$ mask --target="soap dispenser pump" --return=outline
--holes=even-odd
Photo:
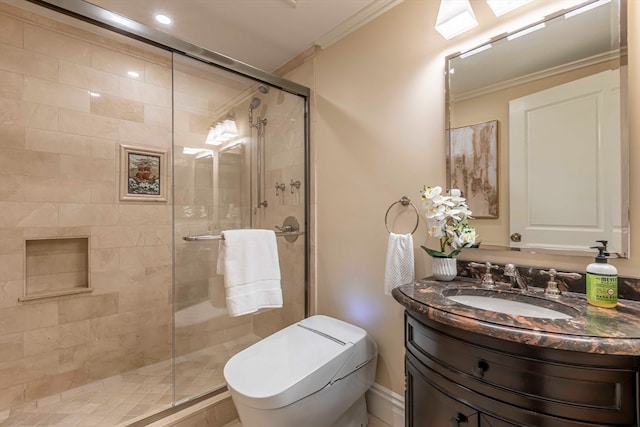
[[[598,254],[595,259],[595,262],[588,265],[586,269],[586,284],[587,300],[589,304],[600,307],[609,308],[614,308],[617,304],[618,295],[617,276],[617,269],[613,266],[607,263],[607,258],[610,254],[607,251],[607,240],[596,240],[601,245],[590,247],[598,250]]]

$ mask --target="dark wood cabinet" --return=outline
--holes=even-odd
[[[638,418],[640,376],[637,357],[581,353],[531,346],[490,337],[459,329],[406,313],[405,321],[406,421],[406,427],[505,427],[520,426],[551,427],[640,426]]]

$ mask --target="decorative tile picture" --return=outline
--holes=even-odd
[[[167,201],[166,195],[167,191],[166,184],[166,151],[162,151],[145,148],[134,147],[121,144],[120,159],[121,168],[120,173],[120,200],[127,200],[154,201]]]
[[[498,120],[457,128],[450,130],[450,151],[449,164],[451,188],[457,188],[462,191],[474,218],[498,218],[498,208],[497,163],[498,159],[497,146],[497,138]]]

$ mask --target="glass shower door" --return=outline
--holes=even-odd
[[[247,228],[263,228],[275,230],[275,226],[282,226],[287,216],[296,218],[301,232],[305,231],[306,215],[305,182],[306,178],[305,99],[245,77],[180,55],[174,55],[174,138],[173,155],[174,197],[174,322],[175,398],[176,404],[224,387],[223,366],[231,356],[269,334],[305,317],[306,247],[304,235],[289,235],[277,238],[282,280],[284,307],[232,318],[227,314],[224,277],[216,273],[220,231]],[[258,202],[258,192],[263,203]]]

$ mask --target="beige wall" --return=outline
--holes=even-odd
[[[540,1],[499,18],[493,16],[483,0],[471,0],[481,26],[451,41],[446,41],[433,29],[439,1],[406,0],[400,5],[339,42],[318,53],[315,62],[315,113],[313,135],[316,174],[318,311],[352,322],[368,330],[378,343],[380,355],[376,382],[400,394],[404,393],[402,307],[383,293],[384,265],[388,238],[383,219],[389,205],[405,194],[420,208],[418,190],[424,185],[445,185],[444,114],[444,57],[450,54],[478,44],[487,37],[522,26],[522,19],[564,7],[565,2],[558,0]],[[581,271],[591,259],[571,257],[547,257],[528,254],[479,251],[462,257],[520,264],[546,266]],[[430,270],[430,261],[418,246],[427,242],[425,226],[423,221],[414,236],[416,248],[416,277],[425,277]],[[640,276],[637,253],[640,237],[637,232],[632,242],[632,259],[614,261],[621,275]],[[638,187],[638,168],[631,168],[631,229],[636,230],[640,225]],[[630,76],[637,75],[639,47],[636,25],[630,24]],[[640,123],[631,120],[631,164],[638,164],[638,152],[635,145],[640,129]],[[632,77],[630,87],[630,117],[637,116],[639,87]],[[640,23],[639,5],[630,0],[629,9],[630,23]]]

